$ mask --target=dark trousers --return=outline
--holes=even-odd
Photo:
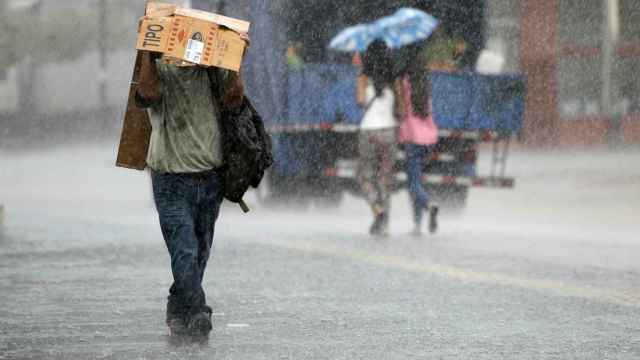
[[[423,172],[429,150],[428,146],[412,144],[406,144],[404,145],[406,157],[405,169],[408,179],[408,190],[412,201],[414,213],[414,220],[415,224],[420,225],[422,220],[424,210],[427,209],[429,200],[429,195],[423,186],[422,179]]]
[[[194,174],[176,174],[152,172],[152,180],[154,199],[159,216],[160,224],[163,236],[170,255],[172,272],[174,281],[169,291],[167,310],[167,320],[172,318],[189,316],[201,311],[206,304],[205,294],[202,286],[202,282],[205,270],[210,254],[213,241],[215,223],[219,213],[220,205],[223,200],[223,177],[215,171]]]

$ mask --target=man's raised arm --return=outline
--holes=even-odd
[[[147,107],[161,100],[162,96],[160,85],[160,82],[156,68],[155,59],[157,59],[158,55],[147,51],[142,51],[141,57],[142,55],[141,67],[139,76],[139,80],[136,97],[137,102],[140,107]]]

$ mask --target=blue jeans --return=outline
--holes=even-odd
[[[429,196],[422,183],[422,177],[424,168],[429,150],[428,146],[412,144],[404,144],[405,152],[406,156],[405,169],[408,179],[408,189],[412,202],[414,213],[414,221],[416,225],[420,225],[422,221],[423,212],[428,208]]]
[[[170,255],[172,272],[174,281],[169,291],[167,310],[167,320],[178,317],[186,317],[202,311],[206,303],[202,282],[213,241],[215,224],[223,197],[224,184],[222,175],[214,171],[192,174],[157,173],[152,171],[152,182],[154,199],[158,213],[163,236]]]

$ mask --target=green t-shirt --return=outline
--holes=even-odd
[[[217,79],[220,87],[228,75],[228,71],[215,68],[208,68],[197,66],[181,67],[165,64],[157,60],[156,65],[160,82],[162,98],[158,102],[150,104],[149,111],[152,130],[147,160],[147,165],[155,171],[163,173],[190,173],[206,171],[223,165],[220,127],[218,121],[220,112],[217,104],[213,97],[210,84]]]
[[[422,52],[423,59],[425,64],[434,65],[434,64],[439,65],[445,64],[456,68],[459,64],[460,59],[456,57],[457,46],[462,40],[445,36],[439,36],[435,35],[424,48]]]

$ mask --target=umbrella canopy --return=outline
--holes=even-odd
[[[366,50],[369,44],[376,39],[376,34],[373,33],[373,28],[367,24],[360,24],[358,25],[352,26],[345,29],[332,39],[329,46],[332,49],[348,52],[358,52]]]
[[[392,15],[380,19],[370,24],[361,24],[347,28],[334,37],[330,43],[329,48],[336,50],[350,52],[358,51],[359,52],[366,50],[370,43],[377,39],[382,39],[390,49],[394,49],[426,39],[430,36],[438,25],[438,20],[423,11],[411,8],[402,8]]]
[[[382,18],[372,24],[375,33],[379,33],[389,48],[393,49],[402,47],[415,42],[427,39],[433,32],[438,24],[438,20],[432,16],[420,10],[409,8],[402,8],[391,16]]]

